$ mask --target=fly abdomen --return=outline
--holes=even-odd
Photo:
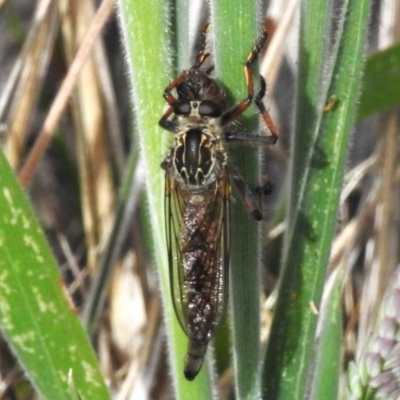
[[[190,341],[185,363],[185,377],[190,380],[196,376],[202,364],[209,341],[213,338],[220,323],[224,308],[224,302],[221,298],[226,280],[225,271],[226,266],[225,259],[221,257],[224,252],[219,246],[225,244],[221,241],[221,234],[224,202],[215,200],[219,198],[218,185],[214,183],[200,193],[190,194],[187,198],[186,207],[183,216],[185,223],[181,233],[180,242],[182,253],[183,272],[181,281],[186,297],[186,331]]]
[[[207,343],[205,344],[199,343],[194,340],[190,340],[187,353],[185,358],[184,365],[184,374],[187,380],[192,381],[197,375],[202,365],[203,361],[207,348]]]

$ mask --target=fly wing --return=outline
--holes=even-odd
[[[228,172],[224,169],[216,180],[201,190],[193,191],[188,190],[175,181],[168,170],[166,174],[166,227],[171,289],[175,310],[181,325],[188,336],[200,343],[207,343],[215,334],[223,318],[226,309],[228,284],[229,244],[229,187]]]
[[[187,332],[186,324],[184,315],[182,294],[181,289],[181,277],[182,255],[179,239],[182,223],[183,225],[183,212],[185,208],[186,201],[178,185],[170,172],[167,168],[165,180],[165,206],[164,210],[165,214],[166,234],[169,267],[170,287],[174,308],[180,324],[183,330]]]

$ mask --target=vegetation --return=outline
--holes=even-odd
[[[336,6],[310,0],[300,1],[298,30],[290,3],[278,18],[258,19],[257,2],[212,0],[196,25],[191,23],[189,1],[179,0],[173,4],[157,0],[118,0],[117,17],[107,24],[99,41],[93,42],[112,11],[113,1],[103,0],[98,14],[90,0],[75,3],[38,1],[27,6],[29,16],[10,1],[1,5],[0,14],[7,33],[1,43],[12,48],[2,60],[0,107],[2,122],[0,165],[0,325],[3,336],[0,345],[0,398],[101,399],[115,398],[240,399],[358,399],[399,398],[400,383],[396,374],[399,319],[396,304],[399,287],[399,221],[398,214],[399,148],[397,107],[400,102],[400,49],[395,28],[386,50],[377,52],[373,39],[385,25],[397,26],[367,0],[343,0]],[[265,203],[266,222],[259,226],[248,216],[233,191],[230,311],[227,322],[208,351],[207,362],[194,382],[186,382],[182,372],[187,340],[177,321],[171,302],[164,228],[164,178],[160,163],[172,138],[157,126],[165,105],[162,89],[183,69],[189,68],[192,42],[187,33],[200,29],[207,18],[211,21],[210,42],[218,77],[235,103],[247,94],[242,66],[264,23],[271,39],[260,68],[268,84],[266,100],[280,132],[280,140],[273,148],[261,150],[261,178],[270,173],[276,191]],[[230,149],[230,157],[251,184],[259,183],[257,149],[247,148]],[[255,107],[241,121],[241,129],[256,131]],[[298,37],[298,53],[289,46],[288,34]],[[83,68],[78,64],[92,51]]]

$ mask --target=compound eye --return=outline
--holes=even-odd
[[[206,100],[202,101],[199,107],[199,114],[203,116],[209,117],[216,118],[220,117],[222,113],[221,108],[213,101],[209,100]]]
[[[186,115],[190,114],[191,110],[190,102],[186,100],[179,100],[174,106],[174,113],[177,115]]]

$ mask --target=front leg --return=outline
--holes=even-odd
[[[173,108],[177,101],[177,99],[173,96],[171,92],[175,88],[180,84],[186,79],[186,71],[185,71],[175,79],[168,85],[164,91],[163,98],[167,101],[169,105]]]
[[[174,111],[172,107],[169,107],[159,121],[159,125],[164,129],[173,133],[178,133],[179,129],[179,124],[177,121],[171,120],[169,118]]]
[[[178,99],[171,94],[172,90],[182,83],[186,78],[186,72],[184,72],[174,80],[165,88],[163,96],[164,98],[170,106],[164,114],[159,121],[159,125],[164,129],[174,133],[178,133],[178,128],[179,126],[177,122],[169,120],[169,118],[174,112],[174,107],[177,103]]]

